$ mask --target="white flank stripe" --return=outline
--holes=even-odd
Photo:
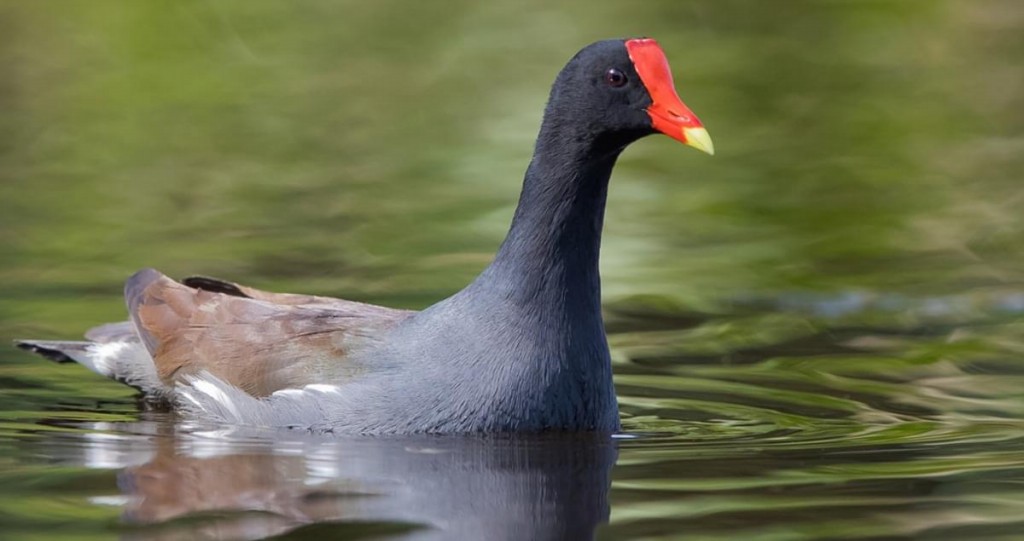
[[[303,390],[297,389],[283,389],[274,392],[271,396],[286,397],[300,397],[305,394]]]
[[[318,384],[312,384],[304,387],[304,389],[311,391],[322,393],[340,393],[340,387],[334,385]]]
[[[214,384],[208,381],[201,379],[193,381],[192,385],[197,391],[201,392],[220,404],[234,416],[234,421],[241,421],[241,416],[235,405],[225,392]]]
[[[205,412],[205,410],[200,401],[197,400],[189,389],[183,387],[179,387],[179,392],[180,396],[186,399],[190,402],[196,407]]]

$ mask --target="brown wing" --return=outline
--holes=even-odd
[[[193,276],[182,280],[183,284],[192,288],[234,296],[266,301],[276,304],[289,305],[321,304],[346,306],[351,305],[373,306],[334,298],[300,294],[278,293],[269,292],[214,278],[202,276]]]
[[[126,301],[140,338],[153,358],[160,378],[169,384],[185,375],[205,370],[255,396],[265,396],[279,389],[298,387],[312,383],[340,382],[362,370],[353,354],[376,343],[388,329],[412,313],[362,303],[301,295],[274,294],[217,281],[235,288],[238,292],[197,289],[174,281],[155,270],[145,269],[130,277],[125,286]]]

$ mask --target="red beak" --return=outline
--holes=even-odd
[[[709,135],[698,118],[680,99],[675,89],[670,68],[664,53],[654,39],[629,39],[624,43],[635,69],[653,101],[647,109],[654,129],[686,144],[713,155],[714,147]]]

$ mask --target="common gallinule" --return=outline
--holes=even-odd
[[[554,83],[511,227],[493,262],[467,288],[418,313],[331,298],[266,292],[210,278],[188,278],[179,283],[150,268],[138,272],[126,281],[125,296],[131,321],[106,325],[89,331],[84,342],[25,340],[17,345],[60,362],[79,362],[97,373],[138,388],[147,398],[163,400],[198,418],[228,423],[358,433],[499,432],[554,430],[616,431],[620,425],[601,310],[598,259],[608,181],[617,158],[628,144],[657,131],[711,154],[713,145],[701,123],[676,94],[665,54],[652,38],[598,41],[577,53],[560,72]]]

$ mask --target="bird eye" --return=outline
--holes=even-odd
[[[626,84],[628,80],[625,74],[616,68],[609,68],[605,74],[605,81],[609,86],[616,87],[621,87]]]

